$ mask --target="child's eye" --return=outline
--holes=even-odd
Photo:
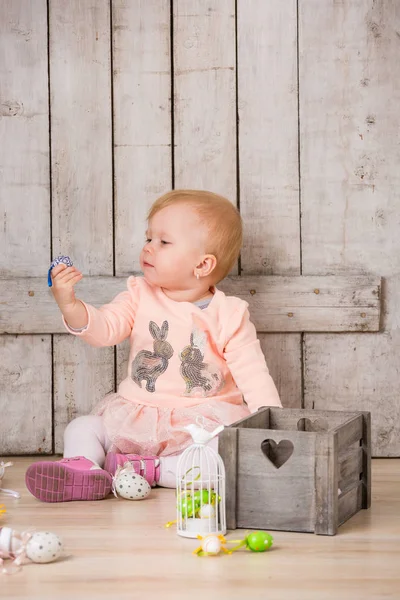
[[[148,237],[145,241],[145,243],[150,243],[151,241],[150,237],[149,239]]]
[[[161,240],[161,244],[164,245],[170,244],[171,243],[164,240]]]

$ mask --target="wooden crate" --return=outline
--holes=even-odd
[[[228,529],[247,528],[310,532],[318,534],[335,535],[339,526],[362,508],[369,508],[371,499],[371,429],[369,412],[352,412],[293,409],[263,408],[256,413],[225,428],[219,437],[219,451],[226,467],[226,504]]]

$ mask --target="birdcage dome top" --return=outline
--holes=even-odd
[[[185,427],[185,428],[190,434],[193,440],[194,444],[199,445],[205,445],[207,444],[224,429],[224,426],[222,425],[218,427],[214,430],[210,432],[204,429],[201,425],[191,424]]]

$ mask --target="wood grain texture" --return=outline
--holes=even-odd
[[[92,4],[75,0],[67,5],[60,0],[50,2],[49,12],[52,163],[52,177],[53,199],[52,214],[54,255],[68,254],[85,275],[113,275],[112,162],[111,75],[110,33],[110,2],[103,0]],[[61,450],[63,428],[70,418],[87,412],[101,390],[110,391],[114,390],[114,362],[111,351],[93,348],[78,342],[71,336],[63,336],[55,339],[54,372],[55,443],[57,450]]]
[[[57,385],[54,390],[54,403],[55,407],[54,420],[55,452],[63,453],[63,435],[65,428],[70,421],[79,416],[89,414],[95,405],[99,401],[108,393],[114,391],[113,369],[114,359],[114,348],[110,347],[98,349],[94,349],[77,338],[58,335],[54,336],[53,357],[57,379]]]
[[[369,508],[367,499],[371,484],[368,456],[369,442],[369,430],[368,415],[360,413],[295,409],[262,408],[255,413],[231,425],[221,435],[222,439],[227,431],[237,430],[236,488],[235,505],[229,504],[227,511],[230,526],[311,532],[321,535],[335,535],[340,524],[363,507]],[[228,433],[219,450],[223,460],[232,461],[233,434]],[[338,500],[359,484],[361,492],[361,504],[352,495],[339,506]],[[234,479],[231,473],[230,484],[232,488]]]
[[[375,331],[379,330],[380,308],[380,279],[376,277],[311,277],[257,277],[253,275],[245,278],[233,278],[219,285],[221,289],[246,300],[251,305],[251,314],[259,331],[310,331],[314,329],[320,331]]]
[[[174,96],[175,188],[205,189],[227,196],[235,205],[237,196],[236,183],[236,106],[235,49],[235,0],[174,0],[173,5],[174,74]]]
[[[0,76],[1,82],[0,105],[0,198],[1,224],[0,247],[0,277],[21,276],[39,276],[48,263],[50,254],[50,202],[48,114],[47,37],[46,0],[33,0],[28,4],[22,0],[3,0],[0,5]]]
[[[27,3],[22,0],[4,0],[0,5],[0,203],[1,224],[0,245],[0,277],[25,277],[42,275],[48,265],[50,254],[49,108],[48,103],[47,34],[47,5],[45,0],[33,0]],[[39,452],[50,452],[52,448],[51,345],[50,336],[0,336],[0,453]]]
[[[385,341],[383,348],[379,338],[370,339],[366,336],[362,336],[362,341],[355,341],[352,335],[341,336],[333,334],[317,336],[310,344],[306,333],[305,356],[305,389],[306,407],[318,409],[330,408],[355,411],[361,409],[371,411],[372,456],[395,456],[400,450],[399,438],[400,434],[400,409],[398,401],[398,392],[394,388],[392,381],[385,370],[390,367],[395,374],[397,367],[396,357],[390,349],[391,339]],[[382,351],[387,360],[383,360]]]
[[[107,277],[113,275],[112,152],[115,160],[116,275],[134,271],[143,220],[148,203],[171,184],[171,138],[169,40],[171,21],[173,27],[175,187],[207,187],[239,200],[247,232],[242,258],[243,275],[255,275],[251,288],[241,289],[259,329],[261,344],[285,407],[302,406],[301,363],[304,349],[304,406],[371,411],[373,452],[377,456],[400,456],[400,409],[398,401],[398,356],[400,348],[399,216],[397,194],[399,186],[398,108],[400,64],[398,60],[399,9],[395,3],[344,0],[324,6],[318,0],[300,0],[299,6],[299,115],[297,109],[296,2],[250,0],[162,1],[102,0],[96,3],[32,0],[27,7],[21,0],[3,0],[0,9],[0,136],[0,204],[3,234],[0,238],[0,292],[0,333],[65,333],[55,305],[48,295],[45,276],[50,256],[50,223],[47,52],[47,4],[50,18],[49,34],[54,254],[68,253],[87,274]],[[96,381],[95,394],[114,385],[113,361],[104,369],[104,356],[83,345],[72,345],[72,338],[64,336],[53,345],[66,344],[64,357],[55,368],[55,391],[62,424],[69,410],[62,396],[70,397],[75,386],[82,387],[81,411],[85,412],[92,401],[87,395],[87,382]],[[261,302],[258,275],[298,276],[301,257],[305,283],[312,274],[318,294],[313,289],[297,290],[295,297],[283,286],[277,305],[269,292]],[[65,389],[64,364],[77,361],[78,380]],[[322,286],[333,276],[354,282],[345,289]],[[117,349],[117,381],[122,377],[127,353]],[[371,305],[359,275],[373,282]],[[379,314],[380,275],[384,277],[382,292],[383,312]],[[237,8],[237,64],[235,54],[235,4]],[[114,87],[114,116],[111,103],[111,82]],[[301,201],[297,182],[300,159]],[[298,332],[306,332],[303,349]],[[371,497],[363,486],[363,503]],[[114,119],[114,150],[112,146],[112,115]]]
[[[302,228],[303,274],[375,273],[384,276],[384,311],[381,334],[377,336],[306,336],[305,406],[348,408],[372,411],[372,447],[374,456],[400,456],[400,411],[398,399],[398,356],[400,349],[400,257],[399,216],[398,201],[400,148],[398,142],[400,88],[394,83],[400,78],[400,63],[398,59],[400,16],[398,3],[343,0],[327,4],[315,0],[303,0],[299,5],[301,173],[302,189]]]
[[[138,3],[134,0],[112,1],[113,82],[115,202],[115,267],[117,275],[130,274],[134,271],[140,271],[139,256],[145,237],[147,211],[154,199],[172,188],[171,109],[170,0],[150,0]]]
[[[359,511],[362,507],[362,482],[359,481],[355,483],[353,487],[341,495],[338,500],[338,517],[339,525],[341,525]]]
[[[338,452],[340,453],[344,451],[350,447],[354,444],[362,440],[363,428],[363,420],[362,413],[348,420],[348,422],[344,423],[337,428],[337,438]]]
[[[363,452],[362,481],[363,485],[362,494],[362,508],[367,509],[371,506],[371,490],[372,486],[371,479],[371,467],[372,445],[371,412],[363,412],[363,436],[361,448]]]
[[[279,0],[237,0],[238,137],[239,178],[240,186],[240,209],[244,225],[244,245],[241,256],[241,274],[270,275],[300,275],[300,240],[298,164],[297,63],[297,12],[295,0],[283,2]],[[284,407],[302,406],[301,336],[277,333],[273,335],[259,335],[264,354]],[[280,315],[274,315],[280,332],[294,331],[292,320],[297,318],[297,313],[290,309]],[[295,317],[288,317],[287,313],[295,313]]]
[[[0,382],[0,409],[1,413],[0,426],[0,455],[52,453],[52,406],[51,399],[52,389],[51,340],[50,336],[26,336],[0,336]]]
[[[400,460],[373,460],[373,484],[374,502],[370,511],[361,511],[341,527],[336,537],[273,531],[274,545],[266,554],[248,552],[243,549],[229,557],[197,558],[191,554],[200,542],[181,538],[172,529],[164,530],[162,525],[173,518],[176,510],[175,490],[153,489],[149,499],[134,503],[110,495],[107,500],[98,502],[39,503],[25,488],[24,479],[26,469],[35,459],[15,458],[13,467],[7,470],[3,486],[21,491],[20,501],[7,500],[7,514],[3,523],[23,532],[29,523],[39,531],[54,531],[63,539],[67,555],[51,565],[27,565],[18,573],[10,577],[3,576],[4,596],[11,600],[69,600],[73,598],[91,600],[132,600],[138,598],[161,598],[165,600],[186,600],[190,589],[190,600],[218,599],[225,600],[241,600],[249,595],[249,584],[253,599],[292,600],[397,600],[400,581],[399,567],[400,487]],[[234,531],[227,534],[229,540],[243,538],[246,531]]]
[[[222,459],[224,464],[225,470],[226,509],[226,525],[228,529],[236,529],[237,525],[236,516],[237,504],[238,472],[238,430],[235,426],[234,428],[226,427],[221,433],[218,438],[218,452]]]
[[[345,453],[339,454],[338,465],[339,463],[339,490],[344,491],[350,487],[352,487],[355,482],[360,480],[360,476],[363,472],[363,451],[361,447],[357,446]]]
[[[86,275],[112,274],[113,267],[112,218],[112,162],[111,129],[110,25],[109,1],[100,0],[94,4],[74,0],[67,4],[61,0],[52,0],[49,9],[49,27],[52,163],[52,223],[54,255],[67,254]]]
[[[315,496],[314,533],[322,535],[336,535],[338,527],[338,489],[339,473],[338,456],[339,448],[337,431],[332,433],[321,433],[316,435],[315,444]]]
[[[329,431],[343,426],[357,419],[359,424],[361,421],[361,414],[343,411],[336,411],[301,409],[282,410],[275,408],[270,408],[269,428],[273,429],[282,430],[309,431],[319,432],[322,431]],[[303,421],[308,421],[306,428]],[[349,430],[353,433],[353,428]]]
[[[236,428],[264,429],[268,429],[270,426],[270,417],[269,419],[270,411],[270,407],[260,407],[257,412],[245,417],[238,421],[232,424],[231,427]]]
[[[276,333],[267,334],[259,333],[258,335],[263,352],[271,375],[277,388],[280,398],[285,408],[291,408],[300,407],[302,403],[302,387],[299,385],[298,374],[301,370],[301,356],[299,342],[299,335],[296,333],[288,333],[284,334]]]
[[[245,243],[242,253],[242,269],[245,274],[252,273],[268,275],[298,275],[300,271],[300,238],[299,215],[297,85],[297,28],[296,1],[264,0],[237,0],[238,48],[238,98],[239,132],[240,198],[240,210],[244,221]]]
[[[238,296],[248,302],[251,318],[259,332],[274,331],[347,331],[357,329],[363,331],[373,330],[379,326],[380,305],[379,294],[379,278],[329,277],[325,284],[324,277],[269,277],[243,276],[224,279],[218,287],[228,295]],[[3,304],[0,316],[0,332],[13,333],[47,333],[64,331],[58,310],[44,278],[0,279],[0,292]],[[77,295],[84,300],[97,306],[108,302],[118,293],[126,288],[127,277],[92,276],[79,283],[76,289]],[[290,359],[287,367],[299,367],[296,363],[295,340],[273,336],[277,352],[289,351]],[[315,292],[317,285],[331,291],[330,300]],[[261,342],[267,356],[272,354],[272,349],[267,338]],[[285,361],[278,353],[272,360],[274,368]],[[287,389],[291,389],[290,384],[286,382]],[[287,379],[291,381],[290,372]]]
[[[237,527],[310,532],[314,531],[314,484],[315,438],[316,434],[291,431],[287,432],[243,428],[239,428],[237,496]],[[287,439],[293,443],[293,453],[284,465],[277,469],[261,450],[261,445],[266,439],[273,440],[276,444]]]

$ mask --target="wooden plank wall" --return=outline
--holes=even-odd
[[[173,187],[199,187],[223,193],[239,206],[245,223],[246,241],[237,273],[247,276],[385,275],[384,316],[381,333],[286,333],[261,333],[259,337],[285,406],[373,411],[373,454],[400,456],[397,355],[399,298],[397,231],[400,209],[396,194],[398,184],[399,68],[398,54],[399,7],[389,0],[363,0],[322,3],[318,0],[101,0],[97,2],[50,0],[0,0],[0,207],[3,218],[0,240],[0,278],[45,277],[51,256],[68,253],[87,276],[125,276],[137,270],[147,208],[157,196]],[[89,409],[123,377],[128,348],[93,349],[64,334],[0,335],[0,453],[48,453],[62,450],[62,433],[67,421]]]
[[[61,0],[52,0],[49,5],[50,113],[52,185],[52,255],[66,254],[72,257],[86,275],[113,275],[113,230],[112,123],[111,100],[110,5],[108,0],[100,0],[94,4],[89,2],[74,2],[66,3]],[[62,436],[66,425],[72,418],[89,412],[98,398],[114,388],[114,348],[95,349],[70,336],[54,335],[54,421],[55,451],[62,452]]]
[[[271,276],[243,274],[239,276],[230,275],[217,285],[227,295],[240,297],[248,303],[253,322],[259,333],[324,332],[376,332],[380,330],[381,301],[380,296],[382,282],[380,277],[371,276]],[[0,316],[0,333],[23,334],[66,333],[58,307],[47,287],[43,287],[43,276],[26,278],[0,278],[0,296],[2,300]],[[79,284],[79,295],[94,306],[101,306],[122,291],[126,290],[127,276],[102,276],[85,277]]]
[[[304,353],[304,402],[306,407],[372,411],[373,450],[374,456],[400,456],[399,354],[400,350],[400,227],[399,172],[400,154],[399,135],[400,63],[399,59],[400,3],[387,0],[371,1],[351,0],[335,3],[303,0],[299,3],[300,101],[302,241],[303,274],[379,272],[384,278],[382,332],[378,335],[347,334],[343,335],[305,334]]]
[[[298,164],[297,57],[297,27],[296,0],[274,0],[267,2],[256,0],[249,4],[247,0],[239,0],[237,4],[237,52],[238,86],[239,191],[241,213],[243,217],[247,242],[241,257],[242,274],[285,275],[300,275],[301,261]],[[286,406],[291,407],[301,406],[302,397],[301,350],[301,334],[295,333],[260,335],[261,344],[271,372]]]
[[[13,276],[28,277],[42,275],[48,267],[50,252],[50,209],[49,120],[47,46],[47,8],[45,0],[37,0],[27,3],[23,0],[9,0],[0,2],[0,185],[2,222],[0,240],[0,277]],[[53,446],[52,435],[52,341],[50,335],[35,335],[17,336],[0,336],[0,415],[1,453],[24,452],[51,452]]]

